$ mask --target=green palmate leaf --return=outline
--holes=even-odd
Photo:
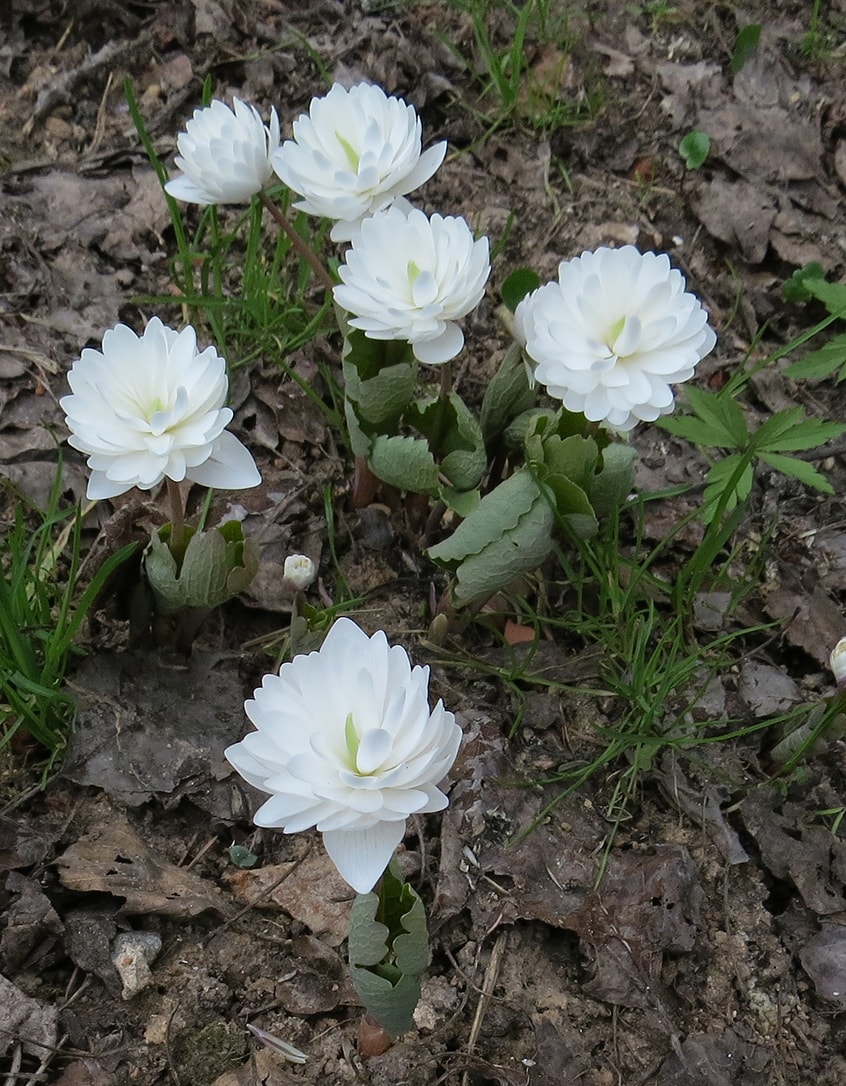
[[[503,301],[510,311],[514,312],[522,299],[540,286],[540,278],[533,270],[526,268],[519,268],[510,274],[503,283],[501,293]]]
[[[792,378],[824,378],[839,369],[838,380],[843,380],[846,376],[846,334],[842,334],[835,337],[822,347],[808,354],[800,360],[792,364],[786,369],[785,374]]]
[[[596,442],[591,438],[574,435],[564,438],[554,432],[542,440],[537,433],[527,441],[527,457],[537,478],[548,487],[554,498],[556,512],[579,538],[589,538],[597,532],[598,524],[593,508],[586,492],[594,477],[598,454]]]
[[[686,395],[691,406],[696,415],[716,432],[722,432],[722,439],[713,443],[716,447],[743,448],[748,437],[748,429],[741,409],[733,397],[714,394],[694,387],[686,387]]]
[[[841,313],[846,314],[846,284],[840,283],[830,283],[824,279],[816,279],[808,277],[802,281],[807,292],[813,297],[822,302],[830,314]]]
[[[391,1034],[396,1036],[412,1028],[414,1011],[420,996],[420,979],[429,964],[429,949],[425,913],[422,901],[414,889],[397,877],[393,863],[380,882],[378,894],[374,892],[356,897],[350,915],[349,956],[354,985],[366,1009]]]
[[[481,500],[481,495],[479,490],[460,491],[450,487],[442,486],[439,491],[439,495],[449,508],[454,511],[462,518],[466,518],[477,508]]]
[[[697,445],[708,448],[716,448],[727,447],[729,436],[724,426],[715,426],[693,415],[680,415],[660,418],[655,422],[658,427],[676,436],[680,437]]]
[[[780,473],[793,477],[810,487],[819,491],[830,494],[834,494],[834,489],[827,479],[810,464],[797,458],[771,452],[762,452],[759,459]]]
[[[503,435],[504,442],[508,448],[513,450],[524,449],[531,435],[546,428],[554,425],[556,414],[548,408],[541,408],[537,407],[523,411],[512,420],[506,428]]]
[[[534,467],[540,478],[545,482],[547,474],[567,477],[582,488],[586,488],[593,477],[599,454],[597,444],[593,438],[576,435],[562,438],[559,434],[553,433],[539,441],[537,436],[527,441],[526,458]]]
[[[536,399],[536,390],[530,384],[520,345],[514,342],[507,351],[496,374],[488,385],[483,399],[480,417],[481,428],[486,444],[490,442],[506,429],[510,422],[533,405]]]
[[[633,488],[636,465],[638,457],[637,450],[631,446],[615,443],[602,450],[602,467],[591,479],[587,491],[589,499],[596,515],[601,518],[611,516],[625,501]]]
[[[372,446],[371,438],[360,425],[356,412],[356,408],[353,402],[347,397],[344,404],[345,418],[351,450],[354,456],[368,457]]]
[[[461,605],[490,596],[520,575],[536,568],[549,554],[554,517],[552,493],[537,482],[529,471],[521,470],[512,475],[482,499],[478,506],[459,526],[451,537],[429,549],[428,554],[431,559],[456,572],[455,601]]]
[[[598,522],[591,503],[583,489],[566,476],[552,473],[545,475],[543,481],[553,494],[557,513],[577,537],[584,539],[592,538],[598,530]]]
[[[410,437],[377,435],[372,442],[370,453],[370,466],[375,475],[383,481],[402,490],[434,495],[438,492],[438,469],[427,441]]]
[[[441,456],[440,471],[457,490],[472,490],[478,485],[487,467],[487,456],[481,429],[475,417],[457,393],[451,393],[444,403],[435,398],[420,400],[413,404],[406,414],[406,420],[422,432],[432,443],[436,443]]]
[[[811,262],[795,270],[789,279],[783,284],[782,291],[786,300],[793,303],[806,303],[812,296],[805,283],[811,280],[825,281],[825,272],[822,266],[817,262]]]
[[[345,360],[344,367],[345,389],[347,399],[353,403],[359,423],[363,428],[384,428],[395,424],[412,400],[417,380],[417,369],[415,365],[405,362],[384,368],[373,376],[363,379],[349,360]]]
[[[846,429],[846,425],[814,419],[806,419],[801,406],[779,412],[766,421],[754,434],[752,440],[752,447],[759,451],[793,452],[816,448],[841,435]]]
[[[360,968],[352,968],[354,986],[363,1005],[390,1036],[397,1037],[414,1027],[414,1011],[421,997],[421,981],[420,976],[398,975],[395,980],[387,969],[384,976],[376,972]]]
[[[708,134],[697,129],[686,134],[679,143],[678,148],[679,153],[684,161],[686,168],[692,170],[700,168],[707,159],[710,149],[711,142]]]
[[[417,364],[410,346],[406,343],[370,339],[357,329],[350,329],[343,318],[340,326],[346,330],[342,359],[346,398],[353,402],[359,426],[364,430],[389,428],[395,424],[413,398],[417,377]]]
[[[516,528],[520,521],[532,508],[540,493],[538,485],[531,473],[521,469],[505,480],[482,499],[474,513],[460,524],[448,538],[429,549],[428,555],[441,565],[453,570],[469,556],[477,554],[504,532],[508,532]]]
[[[703,500],[702,521],[707,524],[712,521],[724,496],[723,513],[731,512],[739,503],[746,500],[750,494],[753,480],[753,470],[750,462],[743,463],[743,457],[739,454],[731,454],[712,466],[708,474]]]

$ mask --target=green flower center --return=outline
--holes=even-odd
[[[616,341],[623,330],[626,323],[626,316],[622,315],[611,327],[607,332],[606,341],[608,345],[612,350]]]
[[[359,155],[348,141],[336,130],[335,135],[345,154],[353,172],[357,172],[359,167],[360,159]]]
[[[346,721],[343,726],[343,736],[346,747],[346,752],[350,757],[350,767],[354,773],[358,773],[358,766],[356,760],[358,756],[358,747],[363,744],[355,728],[352,712],[346,715]]]

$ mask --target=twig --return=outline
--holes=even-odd
[[[67,1035],[60,1037],[56,1046],[50,1050],[46,1051],[40,1062],[38,1067],[28,1078],[25,1086],[33,1086],[43,1078],[44,1073],[55,1055],[59,1052],[67,1040]]]
[[[493,948],[483,981],[480,998],[474,1017],[465,1051],[468,1056],[472,1054],[481,1031],[483,1020],[493,992],[498,980],[506,950],[508,933],[502,930],[498,936]],[[462,1086],[466,1086],[469,1082],[469,1074],[466,1070],[462,1077]]]
[[[18,1073],[20,1070],[22,1059],[22,1045],[19,1040],[15,1045],[12,1059],[8,1074],[4,1080],[4,1086],[14,1086],[18,1078]]]
[[[86,58],[76,68],[64,73],[50,85],[39,92],[33,114],[23,127],[24,135],[28,135],[36,124],[42,120],[54,107],[67,100],[73,90],[81,81],[130,53],[135,56],[151,42],[151,33],[148,29],[132,41],[107,42],[101,49]]]
[[[335,283],[327,270],[319,260],[314,252],[298,233],[291,222],[264,192],[260,192],[259,197],[263,206],[270,214],[276,223],[289,239],[296,250],[307,262],[323,286],[330,294],[333,290]]]
[[[165,1032],[165,1046],[167,1062],[167,1069],[174,1086],[181,1086],[181,1080],[174,1064],[173,1054],[170,1041],[172,1024],[180,1004],[177,1002],[169,1014]]]

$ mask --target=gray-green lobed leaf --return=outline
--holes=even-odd
[[[410,437],[377,435],[372,442],[370,452],[370,466],[375,475],[384,482],[403,490],[433,495],[438,491],[438,469],[426,440]]]
[[[153,534],[144,557],[144,568],[160,614],[174,614],[188,608],[217,606],[248,587],[258,569],[258,553],[254,543],[243,537],[240,524],[231,522],[219,528],[193,534],[186,548],[180,570],[168,545],[157,532]]]
[[[477,507],[449,538],[429,549],[428,554],[435,561],[456,571],[456,581],[453,592],[456,601],[460,606],[491,595],[520,575],[536,568],[547,556],[551,547],[551,536],[554,520],[551,494],[543,489],[528,470],[522,469],[511,476],[483,498]]]
[[[355,988],[366,1009],[390,1035],[398,1036],[413,1027],[413,1011],[420,998],[422,975],[428,966],[430,958],[424,905],[414,889],[398,879],[390,871],[384,876],[381,891],[387,899],[383,902],[375,892],[356,896],[350,916],[349,953],[351,972]],[[394,930],[376,918],[381,907]]]
[[[530,386],[520,344],[514,343],[507,351],[497,372],[489,383],[483,399],[480,417],[481,430],[487,445],[504,431],[512,420],[532,407],[536,400],[536,390]]]

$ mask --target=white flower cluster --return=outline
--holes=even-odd
[[[464,337],[456,322],[479,304],[490,272],[488,239],[475,240],[464,218],[423,215],[403,198],[430,178],[444,160],[447,144],[442,141],[422,152],[422,124],[413,106],[373,85],[362,83],[347,89],[336,83],[324,97],[312,99],[308,114],[303,114],[293,123],[293,138],[279,145],[279,125],[275,110],[267,129],[254,109],[235,99],[232,111],[220,100],[197,112],[179,137],[176,163],[185,173],[165,185],[171,196],[203,204],[247,201],[262,190],[273,171],[300,199],[292,206],[311,215],[333,220],[331,239],[353,244],[339,273],[343,283],[334,289],[335,301],[350,313],[352,326],[362,329],[369,338],[410,342],[419,361],[439,364],[454,357],[463,347]]]
[[[333,294],[352,326],[374,340],[405,340],[421,363],[441,364],[457,356],[465,340],[457,322],[480,304],[490,272],[489,240],[475,238],[464,218],[424,214],[404,198],[433,175],[445,158],[445,142],[422,151],[422,126],[413,106],[362,83],[348,90],[337,84],[294,122],[292,139],[281,142],[277,113],[266,126],[257,110],[237,99],[197,110],[177,140],[179,175],[165,185],[170,196],[199,204],[243,203],[262,193],[274,173],[299,197],[294,208],[333,221],[332,239],[349,243]],[[319,651],[297,656],[265,679],[244,707],[256,730],[224,752],[244,780],[270,795],[255,816],[256,824],[294,832],[316,826],[340,873],[359,894],[372,890],[404,835],[408,815],[443,810],[448,800],[439,787],[457,755],[461,733],[452,713],[428,700],[428,668],[413,667],[403,648],[390,647],[384,632],[368,637],[351,619],[336,620]],[[569,410],[623,432],[673,410],[673,384],[687,380],[716,342],[707,314],[667,257],[626,246],[618,250],[601,248],[560,264],[558,278],[525,297],[515,312],[515,330],[535,379]],[[135,486],[148,490],[166,478],[231,489],[254,486],[261,480],[250,453],[226,428],[232,418],[225,363],[212,346],[199,352],[194,328],[169,329],[155,316],[140,336],[122,324],[105,333],[101,351],[85,349],[68,374],[71,394],[62,399],[73,446],[88,456],[90,498],[111,498]],[[306,555],[289,555],[283,573],[290,587],[303,592],[316,578],[315,563]],[[843,642],[831,657],[838,684],[846,683]]]

